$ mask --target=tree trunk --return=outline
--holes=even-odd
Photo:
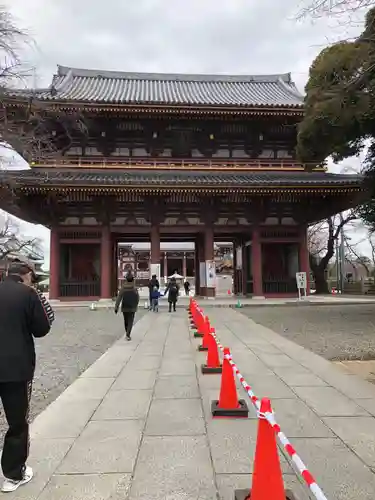
[[[329,290],[327,281],[325,277],[325,267],[319,265],[311,268],[313,275],[315,283],[315,293],[318,294],[329,294]]]

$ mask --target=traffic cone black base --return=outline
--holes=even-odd
[[[197,331],[195,331],[194,334],[194,338],[203,338],[203,334]]]
[[[198,347],[198,351],[201,352],[208,351],[208,347],[202,346],[204,345],[199,345]]]
[[[221,365],[217,367],[209,367],[206,365],[201,364],[201,370],[202,374],[221,374],[222,372],[222,365]]]
[[[251,490],[247,489],[243,489],[241,490],[235,490],[234,495],[234,500],[251,500]],[[291,490],[285,490],[285,500],[297,500],[295,496]]]
[[[249,413],[248,405],[245,400],[238,400],[239,406],[238,408],[228,408],[230,409],[219,408],[219,401],[217,400],[212,401],[211,406],[211,412],[213,417],[219,417],[242,418],[247,418]]]

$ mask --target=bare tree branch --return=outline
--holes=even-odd
[[[297,15],[297,19],[301,19],[306,17],[319,18],[328,16],[333,17],[339,17],[345,15],[355,14],[365,9],[367,9],[375,5],[375,0],[308,0],[308,1],[307,5],[301,9]]]
[[[366,271],[369,276],[371,273],[371,262],[369,258],[363,255],[357,251],[357,247],[361,242],[357,241],[356,243],[353,243],[351,238],[344,232],[344,242],[346,250],[345,255],[345,260],[351,264],[354,270],[358,265],[362,266]]]
[[[325,275],[328,265],[334,255],[335,247],[335,243],[339,237],[343,227],[355,221],[357,217],[354,211],[349,211],[342,219],[337,215],[323,220],[309,228],[308,241],[310,260],[310,267],[313,274],[316,286],[316,293],[328,293],[328,287]]]
[[[32,255],[42,257],[43,253],[41,249],[41,241],[37,238],[24,238],[20,233],[20,228],[18,222],[13,218],[4,213],[0,215],[0,260],[11,258],[18,258],[23,257],[27,259]]]

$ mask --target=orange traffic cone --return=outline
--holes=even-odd
[[[202,338],[204,335],[205,330],[206,326],[206,322],[209,321],[207,316],[206,318],[203,313],[204,312],[201,312],[199,320],[199,324],[197,326],[197,331],[194,332],[194,337],[197,338]]]
[[[222,373],[222,366],[220,362],[217,345],[215,340],[211,333],[207,336],[208,346],[207,360],[205,365],[201,365],[201,370],[203,374],[213,374]]]
[[[208,337],[213,330],[215,329],[211,328],[210,323],[208,317],[206,317],[206,319],[204,327],[204,332],[202,342],[202,344],[198,346],[198,351],[202,352],[203,351],[207,351],[208,349]]]
[[[251,490],[239,490],[235,491],[235,500],[290,500],[294,498],[291,492],[285,491],[276,440],[276,436],[272,427],[264,417],[259,417],[258,431],[252,479],[252,486]],[[269,399],[264,398],[261,401],[260,413],[272,412],[271,404]]]
[[[190,319],[190,325],[192,329],[197,329],[199,321],[200,313],[200,312],[196,303],[194,301],[193,304],[192,316]]]
[[[219,400],[212,401],[211,407],[212,417],[224,417],[247,418],[249,412],[247,404],[245,400],[238,400],[233,369],[225,355],[230,355],[230,351],[229,348],[224,348],[224,356],[222,368],[221,387]]]

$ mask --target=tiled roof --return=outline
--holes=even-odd
[[[261,107],[301,107],[303,103],[303,98],[292,81],[290,74],[255,76],[248,76],[169,74],[137,73],[101,71],[70,68],[58,66],[58,71],[53,79],[52,86],[47,90],[41,90],[38,94],[43,99],[53,101],[76,101],[92,103],[143,104],[153,104],[199,106]]]
[[[190,186],[205,187],[235,187],[244,188],[248,187],[307,186],[360,186],[364,177],[358,175],[333,174],[321,172],[261,172],[257,171],[236,173],[215,171],[209,172],[185,171],[178,172],[168,171],[133,170],[124,171],[106,170],[98,171],[86,169],[46,169],[38,167],[30,170],[0,172],[0,181],[10,177],[15,182],[21,185],[42,185],[83,186],[98,185],[112,187],[126,186],[133,187],[153,186],[168,187],[186,187]]]

